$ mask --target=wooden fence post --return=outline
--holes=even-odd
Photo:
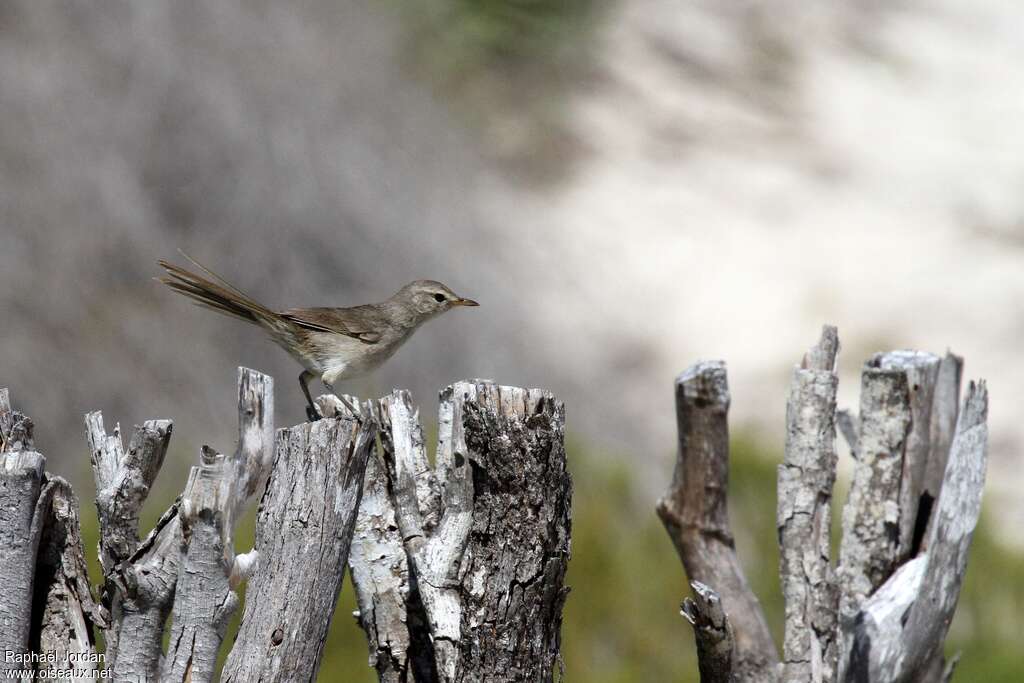
[[[657,508],[692,580],[695,599],[684,602],[683,614],[694,625],[702,682],[782,679],[788,682],[922,683],[949,679],[953,665],[943,662],[942,647],[963,581],[970,541],[980,513],[987,453],[987,393],[984,382],[970,383],[958,410],[962,359],[909,351],[878,354],[864,364],[859,416],[836,410],[838,334],[829,326],[794,371],[787,411],[785,452],[778,479],[778,521],[781,577],[786,614],[781,671],[757,601],[747,586],[734,551],[725,508],[728,460],[726,415],[728,394],[723,363],[697,363],[676,381],[680,448],[673,483]],[[845,503],[838,563],[830,561],[830,507],[836,464],[834,443],[837,427],[849,442],[856,459],[849,499]]]
[[[381,681],[552,681],[560,663],[560,626],[566,591],[563,584],[569,556],[571,484],[564,453],[564,406],[549,393],[475,381],[456,383],[441,393],[436,466],[429,466],[417,412],[407,392],[396,392],[378,402],[384,450],[382,460],[368,471],[369,505],[362,507],[350,562],[360,606],[360,616]]]
[[[89,413],[85,421],[97,492],[102,578],[99,603],[92,600],[78,526],[77,501],[66,482],[45,472],[45,460],[32,450],[32,421],[11,409],[6,391],[0,392],[0,566],[0,647],[20,655],[5,668],[28,672],[72,668],[71,680],[89,680],[96,660],[118,681],[211,681],[240,583],[251,577],[240,628],[222,673],[222,681],[314,681],[346,567],[351,564],[375,663],[383,681],[549,681],[560,664],[560,628],[569,545],[571,485],[564,452],[564,407],[546,392],[464,381],[443,393],[437,468],[428,465],[417,412],[406,391],[363,405],[357,419],[333,396],[317,400],[325,419],[273,432],[273,380],[251,370],[239,369],[239,444],[229,457],[205,446],[182,494],[140,542],[139,513],[163,463],[172,432],[170,420],[149,421],[136,428],[126,449],[118,426],[108,435],[100,413]],[[247,503],[262,494],[254,550],[236,554],[232,532]],[[94,628],[102,629],[107,644],[106,661],[95,653]],[[161,645],[173,611],[170,640],[165,657]],[[42,652],[60,660],[40,662]],[[374,456],[379,431],[383,449]]]

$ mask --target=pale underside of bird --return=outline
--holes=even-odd
[[[308,418],[315,421],[319,416],[309,391],[308,382],[317,376],[335,394],[335,383],[367,374],[386,362],[423,323],[455,307],[479,305],[474,301],[457,295],[446,285],[434,280],[416,280],[404,286],[390,298],[379,303],[343,308],[292,308],[274,312],[190,257],[182,253],[203,275],[162,260],[158,262],[168,275],[157,280],[202,306],[264,328],[270,338],[303,366],[299,381],[308,404],[306,410]],[[358,418],[359,411],[342,396],[338,396]]]

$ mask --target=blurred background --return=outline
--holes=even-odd
[[[963,649],[959,681],[1017,681],[1024,668],[1018,637],[1024,630],[1024,500],[1020,495],[1024,424],[1014,407],[1024,396],[1024,64],[1024,15],[1011,0],[822,3],[631,0],[437,0],[431,3],[263,2],[85,3],[23,0],[0,3],[0,383],[37,423],[37,443],[53,471],[71,479],[83,503],[83,522],[94,539],[93,489],[82,425],[85,411],[103,409],[109,428],[163,416],[176,421],[171,453],[149,503],[151,520],[178,491],[201,443],[232,449],[236,431],[235,368],[242,363],[276,377],[278,425],[304,420],[297,365],[252,328],[193,307],[152,281],[158,258],[179,259],[179,247],[270,306],[348,305],[384,299],[410,278],[436,278],[484,304],[429,324],[381,372],[343,388],[366,397],[409,387],[430,425],[440,387],[467,376],[551,389],[567,402],[576,490],[574,540],[563,649],[569,681],[696,681],[691,630],[677,614],[686,580],[652,510],[669,478],[674,454],[673,376],[699,358],[723,358],[730,364],[734,453],[730,499],[742,557],[777,630],[782,631],[774,525],[774,489],[789,373],[825,321],[838,325],[841,338],[841,404],[856,407],[859,367],[873,351],[910,347],[965,356],[965,378],[987,378],[991,392],[989,492],[949,650]],[[346,587],[320,681],[374,681]]]

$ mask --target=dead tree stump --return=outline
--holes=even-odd
[[[691,580],[696,599],[684,602],[683,615],[694,625],[702,682],[749,681],[893,683],[949,680],[953,667],[943,661],[942,646],[959,596],[972,535],[980,513],[987,454],[987,392],[984,382],[971,382],[960,402],[961,358],[908,351],[876,354],[863,367],[859,416],[836,410],[838,336],[834,327],[824,327],[821,338],[794,370],[787,409],[784,459],[779,468],[777,519],[780,548],[780,574],[785,602],[785,632],[780,662],[757,600],[745,580],[735,553],[726,510],[728,451],[726,415],[729,401],[724,362],[702,362],[691,367],[677,379],[676,396],[680,448],[672,483],[657,507]],[[856,457],[852,486],[844,510],[838,562],[830,559],[830,508],[836,468],[835,436],[838,426]]]
[[[564,407],[551,394],[478,381],[457,383],[441,393],[436,466],[429,465],[418,415],[407,392],[396,392],[378,402],[383,448],[382,459],[368,468],[367,504],[361,508],[350,562],[360,607],[360,622],[367,634],[371,658],[381,681],[496,682],[551,681],[559,667],[561,612],[568,591],[563,584],[569,558],[571,484],[564,452]],[[332,410],[344,410],[339,401]]]
[[[571,485],[564,452],[564,407],[548,393],[478,382],[458,382],[442,394],[437,467],[428,464],[416,408],[405,391],[362,405],[360,417],[348,414],[334,396],[318,399],[325,419],[273,432],[273,380],[251,370],[239,369],[239,443],[231,456],[205,446],[183,492],[144,540],[139,539],[139,514],[164,460],[173,427],[169,420],[150,421],[136,428],[126,448],[117,425],[109,435],[98,412],[86,416],[101,536],[98,550],[103,576],[94,602],[79,536],[77,500],[66,482],[45,472],[45,458],[32,449],[32,420],[11,410],[6,390],[0,392],[0,549],[0,648],[17,654],[4,670],[72,669],[65,679],[89,680],[97,666],[117,681],[212,681],[240,582],[251,580],[240,628],[221,675],[224,681],[315,681],[347,564],[351,564],[373,661],[384,681],[550,681],[559,667],[560,631],[569,548]],[[248,502],[261,495],[255,549],[236,554],[232,531]],[[108,650],[96,653],[94,629],[102,630]],[[161,644],[171,621],[166,655]]]

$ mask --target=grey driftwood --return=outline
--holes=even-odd
[[[942,646],[959,597],[972,534],[980,513],[987,454],[987,392],[984,382],[971,382],[960,400],[963,360],[949,352],[943,358],[914,350],[875,354],[863,367],[859,415],[836,410],[838,334],[828,326],[794,371],[787,408],[784,459],[779,468],[777,517],[785,622],[781,664],[756,599],[744,578],[729,530],[726,503],[728,459],[726,415],[729,401],[724,362],[700,362],[683,373],[675,383],[680,448],[672,482],[657,508],[690,576],[695,598],[684,603],[684,615],[694,626],[702,682],[749,681],[896,683],[949,681],[955,661],[945,662]],[[836,430],[844,435],[855,458],[850,495],[844,507],[838,559],[830,558],[830,505],[836,474]]]
[[[571,481],[566,465],[564,445],[564,406],[548,392],[501,386],[486,381],[458,382],[441,393],[436,465],[429,464],[418,414],[407,392],[396,392],[378,402],[383,448],[380,460],[368,468],[367,503],[360,510],[350,562],[360,607],[359,619],[369,639],[370,657],[381,681],[552,681],[560,667],[560,626],[567,589],[563,586],[569,555]]]
[[[231,615],[238,610],[240,584],[250,581],[240,626],[220,677],[225,681],[315,681],[347,564],[351,565],[374,667],[385,681],[545,681],[560,669],[560,630],[569,548],[571,485],[564,452],[564,407],[547,392],[504,387],[481,381],[455,383],[442,394],[437,467],[428,464],[418,412],[406,391],[362,404],[356,417],[333,395],[317,400],[324,419],[273,432],[273,380],[259,373],[241,368],[238,376],[239,442],[232,455],[204,447],[183,491],[142,541],[139,537],[139,515],[168,452],[173,427],[169,420],[151,420],[135,428],[126,447],[118,425],[108,434],[101,413],[86,415],[86,431],[96,487],[101,575],[97,599],[90,590],[79,530],[77,500],[66,482],[45,472],[45,459],[33,450],[32,421],[11,409],[6,391],[0,392],[0,544],[0,567],[7,580],[0,583],[0,647],[22,655],[7,669],[79,669],[70,680],[87,680],[94,665],[104,667],[118,681],[212,681]],[[233,529],[249,503],[260,497],[254,549],[235,549]],[[95,650],[97,630],[106,640],[105,662]],[[40,652],[52,652],[57,661],[38,661]]]
[[[724,362],[712,361],[695,364],[677,378],[675,388],[679,452],[672,481],[666,493],[658,502],[657,511],[682,560],[688,576],[711,590],[706,595],[715,594],[732,625],[734,646],[731,680],[757,682],[772,681],[777,679],[778,655],[759,601],[749,586],[736,552],[727,512],[728,468],[728,429],[727,416],[730,400]]]

